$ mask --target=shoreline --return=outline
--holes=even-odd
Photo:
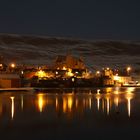
[[[119,86],[121,87],[117,86],[103,86],[101,87],[46,87],[48,88],[44,87],[29,87],[15,88],[0,88],[0,92],[7,91],[14,91],[12,92],[17,91],[39,91],[52,90],[50,91],[55,90],[61,91],[66,90],[72,90],[70,91],[79,90],[84,90],[97,89],[112,88],[140,88],[140,86]]]

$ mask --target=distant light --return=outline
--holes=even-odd
[[[117,73],[114,77],[114,78],[115,81],[119,81],[120,78]]]
[[[24,71],[21,71],[21,74],[24,74]]]
[[[76,81],[75,80],[75,78],[72,78],[72,82]]]
[[[58,71],[56,71],[56,76],[58,73]]]
[[[13,63],[9,66],[11,66],[11,68],[15,68],[16,65]]]
[[[65,74],[69,77],[71,77],[75,75],[72,73],[72,69],[68,69],[68,72]]]
[[[35,74],[40,78],[42,78],[47,76],[45,72],[41,70],[40,70]]]
[[[127,67],[127,71],[130,71],[131,69],[131,67]]]
[[[100,94],[100,89],[98,89],[97,92],[97,94]]]
[[[96,71],[96,74],[100,74],[100,71]]]
[[[108,68],[107,66],[107,70],[110,70],[109,66]]]
[[[61,69],[63,70],[67,70],[67,68],[65,66]]]
[[[127,73],[129,76],[131,69],[131,67],[127,67],[126,71],[127,69]]]

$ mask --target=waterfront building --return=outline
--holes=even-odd
[[[11,74],[5,73],[7,74],[0,74],[0,87],[3,88],[17,88],[21,87],[21,80],[19,75],[17,74]]]
[[[57,56],[54,62],[54,66],[53,67],[57,69],[64,69],[68,68],[73,69],[86,69],[86,67],[82,58],[77,58],[71,55],[65,55],[67,56],[62,55],[58,55],[60,56]]]

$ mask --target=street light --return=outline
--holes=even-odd
[[[100,76],[100,71],[96,71],[96,76]]]
[[[16,65],[13,63],[12,62],[10,66],[12,67],[10,68],[15,68]]]
[[[15,63],[11,63],[9,66],[9,70],[12,72],[14,72],[16,67],[16,64]]]
[[[97,71],[96,74],[100,74],[100,71]]]
[[[131,69],[131,67],[127,67],[127,73],[129,76]]]

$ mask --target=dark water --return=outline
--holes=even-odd
[[[75,90],[65,91],[41,92],[2,92],[0,94],[0,135],[1,139],[11,139],[15,140],[30,139],[44,140],[59,139],[73,140],[74,139],[108,139],[135,139],[140,136],[140,88],[107,88],[97,92],[97,89]]]

